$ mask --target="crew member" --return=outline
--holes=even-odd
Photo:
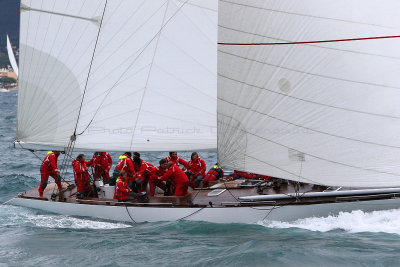
[[[131,201],[135,199],[133,195],[131,194],[133,193],[129,187],[128,184],[128,180],[127,173],[124,171],[120,171],[118,179],[116,181],[115,190],[114,199],[117,199],[119,201]]]
[[[203,188],[208,188],[209,186],[209,182],[214,181],[215,181],[218,179],[219,179],[223,178],[224,174],[223,170],[219,165],[218,167],[218,163],[217,163],[210,169],[206,175],[203,180]]]
[[[144,179],[143,177],[144,173],[146,170],[146,165],[142,159],[139,158],[141,157],[134,156],[133,160],[134,172],[132,177],[128,182],[133,190],[133,191],[137,192],[142,191],[142,184]]]
[[[199,186],[205,175],[206,169],[206,164],[204,160],[200,158],[197,152],[193,152],[191,156],[191,160],[188,163],[188,171],[185,173],[189,176],[190,185],[193,189],[199,187]]]
[[[244,172],[242,171],[234,170],[233,176],[232,174],[233,179],[242,179],[240,178],[249,179],[255,179],[256,177],[256,175],[251,173]]]
[[[188,194],[189,179],[188,178],[184,171],[178,167],[179,166],[172,162],[168,162],[170,163],[167,163],[166,168],[168,168],[167,172],[162,176],[161,175],[160,180],[164,181],[166,180],[170,180],[173,186],[174,185],[175,187],[175,196],[184,196]]]
[[[147,185],[151,177],[151,174],[154,168],[154,165],[140,158],[140,155],[141,156],[139,152],[133,152],[134,167],[136,173],[142,181],[141,186],[141,192],[145,192],[147,187]],[[136,163],[135,162],[135,158],[137,158]],[[140,159],[140,164],[139,162],[138,158],[139,159]]]
[[[43,193],[45,189],[47,186],[49,176],[53,177],[58,187],[58,190],[61,191],[62,189],[61,178],[60,173],[57,166],[57,161],[60,154],[60,152],[58,151],[49,151],[43,161],[41,167],[41,182],[38,189],[39,195],[41,197],[43,197]]]
[[[84,154],[79,154],[76,159],[72,162],[73,170],[75,178],[77,185],[77,198],[85,198],[83,197],[89,196],[90,190],[90,183],[88,171],[88,162],[85,161],[85,157]]]
[[[88,163],[87,165],[90,166],[94,166],[94,173],[93,175],[95,180],[97,180],[101,177],[104,183],[108,183],[110,177],[109,176],[109,170],[111,169],[112,163],[112,159],[109,153],[105,152],[95,152],[92,158]]]
[[[125,171],[127,173],[128,181],[128,182],[133,179],[132,178],[134,174],[134,167],[133,162],[131,158],[131,152],[125,152],[123,155],[119,156],[119,160],[116,167],[115,168],[113,173],[113,177],[110,182],[109,184],[111,185],[115,185],[116,180],[119,176],[121,171]]]
[[[169,156],[165,158],[167,162],[167,163],[172,162],[178,166],[178,168],[180,164],[184,166],[183,169],[183,170],[188,169],[188,163],[184,160],[183,159],[178,157],[177,154],[177,152],[169,152]]]
[[[167,168],[167,162],[165,159],[161,159],[159,163],[161,165],[153,168],[151,171],[151,173],[149,183],[149,188],[150,186],[149,192],[149,196],[154,196],[156,186],[160,188],[164,191],[166,191],[166,186],[165,182],[160,180],[159,177],[163,176],[166,172]]]

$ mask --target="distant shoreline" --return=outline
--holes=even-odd
[[[14,88],[0,88],[0,90],[4,89],[7,90],[12,91],[16,91],[19,89],[16,87],[12,87]]]

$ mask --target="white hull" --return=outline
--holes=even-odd
[[[6,203],[8,204],[27,207],[64,215],[90,217],[94,218],[125,222],[134,222],[138,223],[145,222],[172,221],[184,220],[197,221],[204,221],[216,223],[238,223],[253,224],[265,220],[292,221],[303,218],[312,217],[325,217],[331,215],[335,215],[341,212],[350,212],[354,210],[361,210],[366,212],[380,210],[396,209],[400,207],[400,198],[379,200],[332,203],[306,205],[268,206],[244,207],[211,207],[201,208],[195,207],[191,208],[151,207],[134,207],[116,206],[94,205],[47,201],[21,198],[15,198]]]

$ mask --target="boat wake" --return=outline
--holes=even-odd
[[[314,231],[325,232],[339,230],[345,231],[351,233],[369,232],[374,233],[387,233],[400,235],[400,209],[391,210],[368,212],[359,211],[347,212],[342,212],[336,216],[330,216],[321,218],[319,217],[314,217],[302,219],[292,222],[268,221],[259,222],[259,224],[269,228],[277,228],[281,229],[286,228],[299,228]]]
[[[127,228],[132,227],[132,225],[121,223],[113,222],[97,221],[88,219],[71,217],[60,215],[50,215],[38,214],[34,211],[26,208],[3,205],[0,208],[0,225],[5,226],[11,227],[17,225],[21,226],[45,228],[58,229],[91,229],[95,230],[104,229],[116,229]]]

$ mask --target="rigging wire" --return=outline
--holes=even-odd
[[[135,133],[138,122],[142,108],[144,99],[148,88],[148,83],[150,79],[151,76],[154,63],[155,57],[156,56],[160,38],[161,36],[161,32],[160,30],[157,34],[157,38],[154,50],[153,55],[149,69],[147,76],[146,83],[142,94],[140,103],[136,117],[135,123],[134,124],[134,128],[132,134],[130,147],[132,148],[133,140],[135,136]],[[168,10],[170,1],[168,1],[166,6],[161,25],[161,28],[163,28]]]
[[[103,104],[107,97],[111,92],[118,84],[120,79],[124,76],[137,60],[144,52],[150,45],[159,34],[179,12],[186,4],[190,0],[186,0],[185,3],[180,6],[172,15],[155,35],[150,40],[145,46],[139,54],[126,69],[122,73],[113,86],[109,89],[107,93],[98,107],[92,118],[89,122],[86,127],[81,133],[80,133],[76,135],[80,135],[84,133],[89,127],[93,121]]]
[[[372,37],[352,38],[343,39],[323,40],[308,41],[290,42],[281,42],[261,43],[234,43],[220,42],[217,44],[221,45],[242,46],[260,46],[281,45],[290,45],[305,44],[326,43],[348,42],[353,41],[376,40],[379,39],[389,39],[400,38],[400,35],[395,35],[393,36],[376,36]]]
[[[90,75],[93,64],[95,54],[99,38],[103,22],[108,0],[106,0],[105,3],[102,15],[96,40],[90,64],[86,81],[82,98],[79,110],[74,132],[74,136],[76,136],[76,132],[78,125],[79,120],[85,96]]]

